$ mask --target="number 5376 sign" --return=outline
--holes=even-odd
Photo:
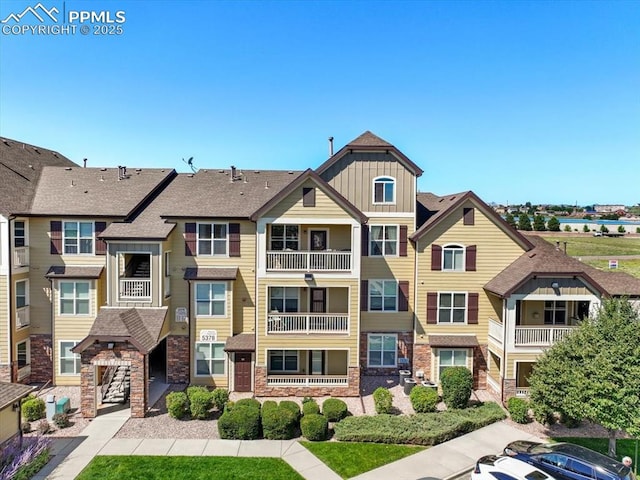
[[[201,330],[200,333],[200,342],[213,342],[217,341],[217,331],[215,330]]]

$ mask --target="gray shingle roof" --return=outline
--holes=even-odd
[[[255,334],[251,333],[241,333],[227,339],[224,350],[228,352],[235,351],[255,351]]]
[[[103,270],[103,266],[76,266],[54,265],[56,266],[51,266],[45,275],[48,278],[90,278],[94,279],[100,277]]]
[[[430,347],[473,347],[479,345],[478,341],[475,335],[470,335],[428,335]]]
[[[6,138],[0,137],[0,190],[0,214],[7,215],[28,211],[33,199],[42,168],[46,166],[77,167],[75,163],[57,152]]]
[[[27,385],[3,382],[0,382],[0,410],[28,395],[35,387]]]
[[[236,280],[238,271],[238,267],[187,267],[185,271],[184,278],[186,280]]]

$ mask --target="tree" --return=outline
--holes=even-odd
[[[564,230],[566,232],[571,232],[572,230],[570,225],[565,225]],[[550,228],[548,229],[551,231],[557,231]],[[559,229],[560,227],[559,222],[557,228]],[[555,226],[554,227],[555,229]],[[577,232],[577,229],[576,230]]]
[[[557,218],[557,217],[553,216],[548,220],[547,225],[547,229],[550,231],[560,231],[560,222]],[[565,226],[569,227],[569,231],[571,231],[571,227],[568,225]],[[565,231],[567,231],[566,228]]]
[[[586,224],[584,224],[583,227],[583,232],[588,233],[590,232],[590,229],[588,225]]]
[[[519,230],[530,231],[532,230],[531,222],[529,216],[521,213],[518,218],[518,228]]]
[[[583,320],[573,332],[547,350],[538,360],[529,379],[531,399],[535,409],[545,412],[554,411],[573,419],[585,419],[601,425],[609,430],[609,455],[615,457],[615,444],[616,432],[623,431],[632,436],[640,436],[640,313],[627,299],[605,299],[594,317]]]
[[[626,230],[624,226],[623,225],[619,225],[618,228],[618,233],[626,233]]]
[[[507,213],[505,217],[505,220],[511,227],[516,228],[516,223],[514,217],[511,213]]]
[[[534,217],[533,228],[536,231],[546,231],[545,219],[543,215],[536,214]]]

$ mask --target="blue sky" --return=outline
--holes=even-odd
[[[183,158],[193,157],[197,168],[315,168],[328,158],[327,137],[335,137],[336,150],[368,129],[395,145],[425,170],[418,188],[441,195],[471,189],[489,203],[621,203],[635,206],[640,200],[640,1],[566,1],[390,2],[348,1],[216,2],[210,1],[40,0],[44,7],[62,11],[126,12],[121,35],[34,35],[0,34],[0,135],[57,150],[79,163],[88,158],[89,166],[170,167],[187,172]],[[1,0],[1,20],[39,2]],[[26,15],[21,23],[34,25],[40,22]]]

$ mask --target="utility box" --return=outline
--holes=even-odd
[[[53,395],[47,395],[45,403],[46,409],[46,418],[48,421],[52,421],[54,414],[55,416],[56,410],[56,405],[55,396]]]
[[[68,413],[70,409],[70,401],[68,397],[61,397],[56,403],[56,413]]]
[[[411,371],[409,370],[399,370],[399,384],[402,386],[406,385],[405,384],[405,379],[410,378],[411,378]]]
[[[410,396],[411,391],[416,384],[416,380],[415,380],[411,378],[407,378],[405,379],[404,380],[404,394],[408,396],[409,394]]]

